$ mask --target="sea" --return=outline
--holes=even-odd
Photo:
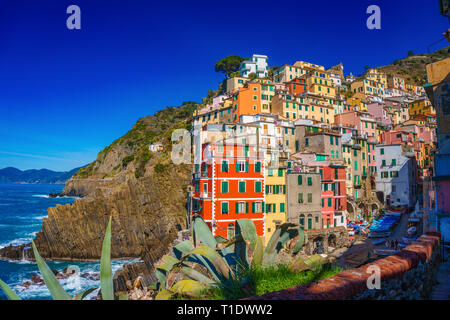
[[[29,243],[41,228],[43,218],[47,216],[47,208],[71,203],[77,199],[76,197],[69,197],[49,198],[49,193],[60,193],[65,185],[25,184],[0,183],[0,248],[11,244],[15,245]],[[31,281],[32,275],[40,275],[37,265],[33,262],[27,261],[12,261],[0,260],[0,279],[9,285],[23,300],[46,300],[51,299],[50,293],[44,285],[34,284],[28,287],[22,286],[27,281]],[[78,271],[76,275],[59,281],[68,293],[72,295],[90,288],[99,288],[98,274],[100,270],[100,262],[81,262],[51,261],[47,263],[51,269],[62,271],[65,267],[70,267]],[[118,261],[112,260],[112,267],[113,273],[122,267],[124,263],[132,262],[138,260],[122,260]],[[96,296],[99,290],[95,290],[85,299],[91,299]],[[0,300],[7,299],[0,288]],[[92,277],[80,276],[87,273]]]

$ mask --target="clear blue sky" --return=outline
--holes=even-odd
[[[246,56],[256,53],[269,55],[269,65],[277,66],[301,60],[309,61],[329,67],[343,61],[346,75],[350,72],[361,74],[365,65],[375,66],[388,64],[407,55],[408,50],[427,52],[427,46],[436,41],[449,26],[448,20],[439,15],[438,0],[415,0],[272,1],[219,1],[77,0],[22,0],[0,1],[0,167],[13,166],[23,169],[40,168],[67,170],[92,162],[100,150],[128,131],[138,118],[149,115],[166,106],[176,106],[187,100],[200,101],[209,89],[215,89],[224,76],[213,71],[216,60],[231,54]],[[66,9],[71,3],[81,7],[82,30],[73,31],[66,28]],[[374,3],[381,7],[381,30],[367,30],[366,25],[366,7]],[[448,44],[442,42],[432,49],[438,49]]]

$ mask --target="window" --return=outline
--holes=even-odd
[[[278,176],[281,177],[283,176],[283,170],[282,169],[278,169]]]
[[[303,194],[302,193],[298,193],[298,203],[303,203]]]
[[[248,203],[246,202],[236,202],[236,213],[248,213]]]
[[[246,182],[244,181],[239,181],[239,192],[241,193],[245,193],[246,191]]]
[[[382,165],[383,167],[386,166],[386,160],[382,160]]]
[[[248,162],[246,161],[238,161],[236,165],[236,172],[248,172]]]
[[[298,175],[298,185],[302,185],[302,175]]]
[[[271,177],[273,176],[273,169],[268,169],[268,176]]]
[[[380,150],[380,154],[383,155],[384,155],[384,148],[381,148]]]
[[[322,197],[321,202],[321,206],[324,207],[324,200]]]
[[[224,160],[222,162],[221,171],[224,172],[228,172],[228,161]]]
[[[261,172],[261,163],[260,161],[256,161],[255,164],[255,172],[259,172],[257,173]]]
[[[222,181],[221,186],[221,192],[224,193],[228,193],[229,189],[229,185],[228,181]]]
[[[392,159],[392,165],[396,165],[396,159]]]
[[[328,207],[332,207],[332,198],[328,198]]]
[[[312,184],[312,178],[310,177],[307,178],[308,184],[308,186],[311,186]]]
[[[308,203],[312,203],[312,193],[308,193]]]
[[[334,137],[330,136],[330,144],[333,145],[333,138]]]
[[[255,181],[255,192],[261,192],[262,190],[262,182],[260,181]]]
[[[252,212],[255,213],[261,213],[263,208],[263,203],[261,202],[253,202],[252,205]]]
[[[229,213],[229,209],[228,202],[222,202],[221,205],[221,213],[223,214],[227,214]]]
[[[284,213],[285,211],[285,203],[280,203],[280,213]]]
[[[308,146],[309,144],[309,140],[307,137],[305,140],[305,146]]]

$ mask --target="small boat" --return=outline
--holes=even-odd
[[[372,243],[373,245],[377,245],[382,244],[386,242],[386,239],[375,239],[377,240],[372,240]]]
[[[417,228],[413,226],[414,227],[410,227],[407,231],[407,234],[410,236],[412,236],[416,234],[417,230]]]
[[[378,255],[385,256],[393,255],[394,254],[398,252],[397,250],[391,249],[374,249],[374,253]]]

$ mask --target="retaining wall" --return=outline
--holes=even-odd
[[[397,254],[371,262],[360,267],[341,272],[331,278],[321,280],[315,283],[268,293],[261,296],[249,298],[245,300],[329,300],[352,299],[416,299],[427,298],[432,287],[437,267],[439,264],[440,232],[428,232],[406,247]],[[379,266],[381,277],[381,289],[368,289],[367,280],[373,274],[371,266]]]

